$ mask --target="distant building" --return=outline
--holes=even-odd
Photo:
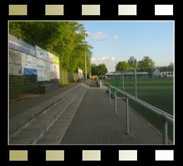
[[[156,68],[153,73],[152,76],[155,77],[163,77],[163,73],[165,75],[167,75],[167,77],[173,77],[174,76],[174,72],[172,71],[160,71],[160,70]]]
[[[122,79],[122,78],[124,74],[124,78],[134,78],[134,72],[130,72],[132,71],[128,72],[118,72],[106,73],[105,76],[111,79],[117,79],[115,78],[121,79]],[[147,75],[150,73],[146,72],[136,72],[137,79],[138,78],[147,78]]]
[[[163,71],[165,72],[161,72],[161,76],[162,76],[164,75],[162,74],[167,75],[167,77],[174,77],[174,72],[172,71]]]
[[[152,76],[153,77],[158,77],[162,76],[160,71],[156,68],[153,73]]]

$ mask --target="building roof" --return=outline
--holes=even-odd
[[[107,73],[104,75],[115,75],[113,76],[118,75],[123,75],[121,74],[128,75],[134,75],[134,72],[122,72],[120,73]],[[137,75],[142,75],[140,74],[147,75],[150,73],[146,72],[136,72]]]

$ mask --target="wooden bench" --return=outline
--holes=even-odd
[[[39,89],[41,94],[42,92],[44,94],[56,89],[58,89],[59,85],[57,84],[46,84],[44,85],[40,85]]]

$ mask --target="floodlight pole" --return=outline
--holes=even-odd
[[[86,49],[85,51],[85,82],[87,82],[87,72],[86,59]],[[85,31],[85,22],[83,22],[84,28]],[[84,40],[85,42],[85,37]]]
[[[90,80],[91,78],[92,73],[91,68],[91,57],[90,59]]]

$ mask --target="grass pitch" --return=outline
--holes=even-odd
[[[169,78],[165,79],[161,78],[150,78],[148,79],[137,79],[137,97],[142,100],[166,112],[172,115],[173,115],[173,78]],[[157,115],[131,100],[129,100],[129,103],[131,107],[139,113],[159,130],[162,131],[162,122],[161,118],[157,116]],[[132,95],[135,95],[134,79],[125,79],[124,82],[124,90],[128,93]],[[104,80],[107,82],[119,88],[120,89],[122,89],[122,80],[116,79],[113,79],[109,80]],[[170,139],[172,140],[173,138],[173,126],[172,124],[168,124],[168,134]],[[118,94],[118,96],[123,96],[120,94]]]

